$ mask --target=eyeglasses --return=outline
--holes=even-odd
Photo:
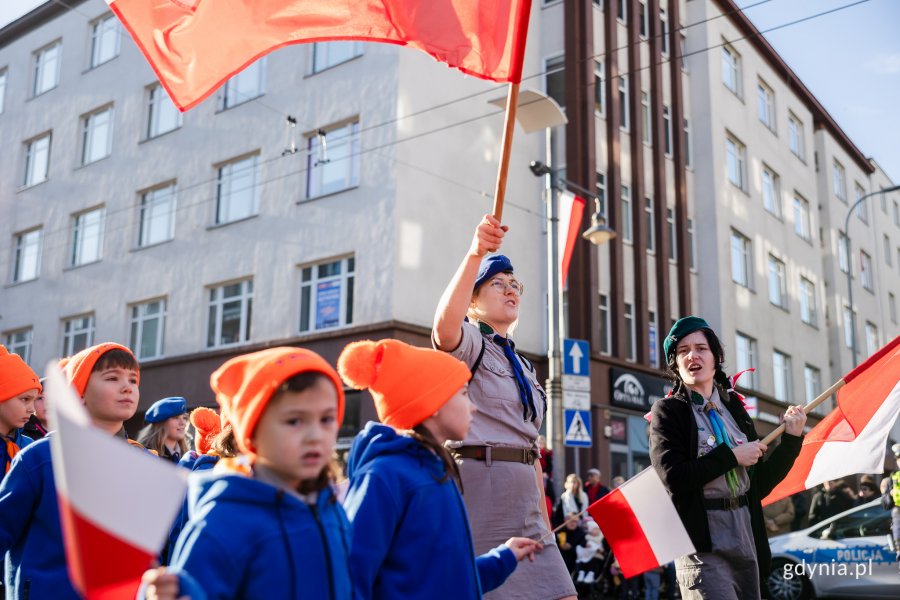
[[[490,287],[496,291],[502,294],[506,293],[507,288],[511,290],[515,296],[521,296],[524,291],[524,285],[520,282],[514,279],[507,282],[499,278],[494,278],[489,283]]]

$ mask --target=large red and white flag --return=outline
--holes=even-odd
[[[837,407],[811,430],[806,435],[799,455],[789,473],[762,502],[766,505],[824,482],[859,473],[882,473],[888,436],[900,413],[900,335],[842,378],[844,385],[837,391]]]
[[[560,258],[561,280],[564,287],[574,250],[575,244],[580,236],[583,216],[586,203],[585,199],[568,192],[564,192],[559,195],[559,202],[558,215],[559,219],[558,236],[558,254]]]
[[[161,550],[183,500],[186,489],[186,472],[93,426],[83,407],[55,364],[50,364],[46,389],[51,423],[57,431],[51,437],[52,462],[58,498],[69,576],[75,588],[88,600],[133,600],[140,584],[141,576]]]
[[[188,110],[208,96],[229,78],[259,58],[282,46],[299,43],[340,40],[355,40],[406,45],[423,51],[454,68],[474,76],[495,81],[516,83],[520,82],[531,0],[107,0],[148,61],[175,104],[182,110]]]
[[[669,496],[655,470],[651,467],[646,469],[591,505],[587,510],[597,523],[611,547],[624,577],[629,578],[669,562],[681,556],[694,553],[695,549]]]

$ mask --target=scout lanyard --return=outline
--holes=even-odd
[[[700,405],[704,404],[703,409],[708,415],[717,445],[725,444],[729,448],[734,448],[735,444],[729,435],[718,409],[711,401],[704,401],[701,395],[696,392],[691,392],[691,398],[693,403]],[[727,486],[732,497],[737,497],[740,485],[737,471],[734,467],[725,474]]]

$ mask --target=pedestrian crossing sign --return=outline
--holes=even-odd
[[[567,446],[584,447],[592,447],[590,410],[583,410],[565,409],[564,414],[565,434],[564,443]]]

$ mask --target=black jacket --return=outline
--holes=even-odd
[[[686,390],[658,400],[652,406],[650,441],[650,461],[666,487],[697,552],[710,552],[712,548],[709,526],[703,500],[703,486],[738,465],[736,458],[731,450],[723,444],[698,459],[698,430]],[[771,558],[762,510],[761,501],[787,474],[800,451],[803,438],[784,433],[778,446],[769,453],[768,459],[748,469],[750,487],[747,495],[761,581],[767,577]],[[741,430],[752,441],[759,439],[752,421],[739,399],[733,397],[718,387],[719,396]]]

